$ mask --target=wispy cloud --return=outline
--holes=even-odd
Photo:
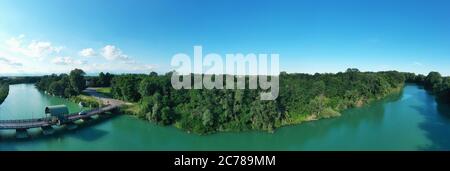
[[[74,60],[73,58],[69,57],[58,57],[54,58],[51,62],[54,64],[59,65],[82,65],[87,63],[87,61],[79,60]]]
[[[82,67],[81,67],[84,71],[93,73],[96,72],[102,72],[121,73],[149,73],[157,68],[157,66],[149,64],[141,64],[115,63],[96,63],[94,64],[89,64]]]
[[[23,66],[23,64],[18,62],[12,61],[6,58],[2,57],[0,57],[0,63],[1,63],[12,66]]]
[[[47,41],[42,41],[32,40],[31,42],[25,43],[24,40],[25,36],[23,34],[17,37],[12,37],[4,42],[6,43],[6,44],[8,48],[11,52],[14,52],[19,53],[27,57],[31,57],[35,58],[42,59],[48,55],[51,54],[56,53],[60,53],[63,48],[63,46],[53,46],[51,42]]]
[[[413,66],[423,66],[423,64],[419,62],[415,61],[414,63],[413,61]]]

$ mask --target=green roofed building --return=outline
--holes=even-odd
[[[61,118],[65,115],[69,114],[69,111],[67,106],[65,105],[57,105],[53,106],[47,106],[45,109],[45,114],[49,114],[50,116],[54,116],[60,118]]]

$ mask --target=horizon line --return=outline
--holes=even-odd
[[[117,75],[136,74],[136,75],[143,74],[150,74],[151,72],[155,72],[159,75],[163,75],[174,71],[160,72],[154,71],[150,71],[146,73],[142,72],[113,72],[102,71],[98,72],[86,72],[86,76],[98,76],[101,72],[106,73]],[[20,73],[12,74],[4,74],[0,73],[0,77],[36,77],[50,75],[54,74],[58,75],[63,74],[67,74],[71,71],[67,72],[53,73],[38,73],[40,74],[34,73],[28,73],[18,74]],[[385,72],[394,71],[402,73],[412,73],[416,75],[423,75],[425,76],[431,72],[436,72],[440,73],[443,77],[449,77],[449,75],[443,75],[440,72],[431,70],[426,74],[404,71],[394,70],[396,69],[390,70],[366,71],[362,71],[357,68],[347,68],[350,69],[358,69],[360,73],[361,72],[374,72],[372,73],[381,72]],[[284,73],[291,74],[306,74],[310,75],[319,74],[333,74],[344,73],[347,71],[329,72],[296,72],[280,71],[280,74],[284,72]],[[208,74],[211,75],[231,75],[229,74]],[[248,74],[243,74],[245,75],[237,75],[240,76],[252,76]],[[192,73],[190,74],[194,74],[196,73]],[[257,76],[259,75],[255,75],[253,76]]]

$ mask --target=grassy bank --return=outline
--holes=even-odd
[[[104,96],[108,97],[112,97],[111,91],[111,87],[104,87],[100,88],[97,88],[96,91]]]
[[[94,97],[85,95],[76,95],[78,96],[73,96],[68,99],[71,101],[77,103],[83,103],[81,104],[85,107],[94,108],[101,107],[103,105],[99,100]]]
[[[396,94],[401,93],[404,87],[404,84],[401,84],[399,87],[391,88],[388,90],[383,94],[376,97],[368,98],[362,98],[355,101],[349,101],[342,104],[346,104],[344,105],[336,105],[339,106],[335,108],[329,107],[331,106],[326,107],[321,111],[319,113],[313,114],[295,114],[291,117],[286,117],[289,119],[284,120],[278,124],[276,124],[276,127],[280,127],[285,126],[297,124],[304,122],[312,121],[322,119],[337,117],[341,116],[341,113],[346,110],[349,109],[358,107],[362,107],[373,102],[377,100],[380,100],[389,96],[392,95]]]

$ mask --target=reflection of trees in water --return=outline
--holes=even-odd
[[[282,150],[287,147],[295,145],[294,149],[301,149],[308,141],[315,140],[321,140],[326,141],[332,131],[338,131],[345,128],[345,134],[356,134],[360,132],[359,128],[360,128],[362,124],[367,124],[375,127],[379,125],[382,125],[384,117],[386,105],[399,100],[403,97],[403,93],[401,92],[386,97],[382,100],[376,101],[359,108],[355,108],[344,111],[340,117],[309,122],[287,128],[283,128],[275,133],[276,139],[270,135],[264,137],[265,141],[270,144],[277,147]],[[323,142],[324,144],[331,142]],[[283,141],[276,141],[278,140],[285,140]],[[256,141],[254,144],[258,144]],[[254,140],[257,141],[256,137]]]
[[[340,122],[335,125],[331,125],[334,126],[339,126],[343,124],[345,124],[345,126],[349,126],[355,129],[359,127],[363,124],[379,125],[383,122],[386,106],[401,99],[403,97],[403,93],[397,93],[395,94],[390,95],[382,100],[378,101],[375,101],[362,107],[358,108],[351,109],[344,112],[342,118],[339,118]]]
[[[450,107],[449,102],[440,100],[437,100],[437,109],[439,113],[440,114],[448,120],[450,120]]]
[[[449,134],[450,130],[450,107],[448,103],[434,99],[436,98],[427,91],[424,102],[424,106],[412,106],[412,108],[416,109],[420,114],[424,116],[425,120],[421,123],[419,125],[420,128],[425,131],[427,138],[432,141],[432,145],[424,147],[420,147],[420,150],[450,150],[450,138]]]

